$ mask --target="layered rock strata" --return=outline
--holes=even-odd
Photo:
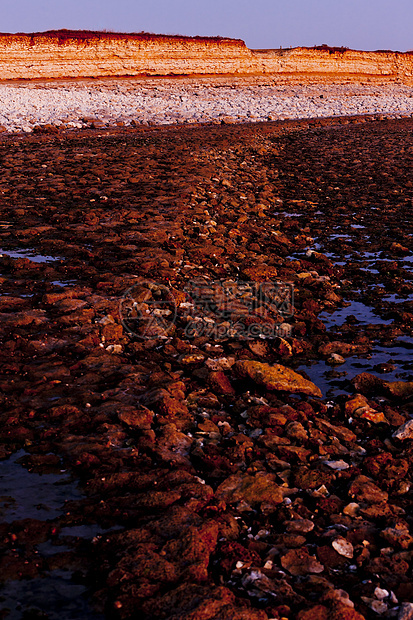
[[[385,78],[391,81],[411,83],[413,78],[413,54],[388,51],[366,52],[324,46],[317,48],[298,48],[283,50],[250,50],[241,39],[191,37],[75,31],[62,30],[31,34],[0,34],[0,80],[61,78],[151,75],[185,75],[208,74],[222,75],[235,74],[272,74],[282,77],[297,76],[301,79],[313,78],[337,81],[365,78]]]

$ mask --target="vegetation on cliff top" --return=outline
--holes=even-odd
[[[230,44],[244,47],[245,43],[240,39],[234,39],[218,36],[212,37],[158,34],[144,32],[132,33],[126,33],[107,31],[72,30],[66,29],[50,30],[41,32],[29,33],[0,33],[0,38],[6,38],[10,40],[20,39],[26,37],[30,39],[30,44],[33,45],[38,41],[46,38],[56,40],[59,45],[65,44],[70,41],[85,42],[96,40],[122,40],[129,39],[141,41],[166,41],[171,40],[175,42],[186,42],[193,41],[201,43]]]

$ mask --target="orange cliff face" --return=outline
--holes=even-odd
[[[194,75],[198,74],[227,75],[271,75],[280,79],[294,77],[310,81],[332,81],[357,80],[368,78],[409,83],[413,83],[413,54],[394,52],[368,52],[349,50],[342,48],[295,48],[287,50],[249,50],[243,41],[236,39],[156,35],[143,33],[133,34],[61,30],[30,34],[0,34],[0,80],[152,75]]]
[[[153,35],[147,34],[118,34],[81,31],[53,31],[42,33],[31,34],[0,35],[0,80],[45,78],[156,75],[227,74],[243,72],[253,72],[254,57],[243,41],[234,39]]]
[[[388,51],[377,51],[373,52],[352,50],[344,48],[329,48],[325,46],[318,48],[296,48],[285,50],[256,50],[254,54],[260,73],[275,73],[286,76],[291,75],[325,78],[335,81],[358,79],[380,79],[384,81],[404,82],[409,84],[413,83],[413,53],[409,52],[404,53]]]

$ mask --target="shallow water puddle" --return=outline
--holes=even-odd
[[[33,262],[43,263],[44,262],[58,261],[63,259],[60,257],[55,257],[47,255],[38,254],[33,250],[4,250],[0,249],[0,256],[8,256],[12,258],[26,258]]]
[[[388,325],[392,323],[392,320],[384,320],[379,317],[372,306],[368,306],[361,302],[357,301],[352,301],[349,306],[339,309],[332,313],[322,312],[319,316],[320,320],[324,323],[328,330],[335,326],[339,327],[343,325],[349,316],[353,316],[362,324]]]
[[[95,613],[90,609],[86,597],[87,589],[84,585],[73,583],[71,571],[56,570],[51,572],[44,578],[38,578],[21,581],[9,581],[1,591],[0,612],[7,609],[11,611],[4,617],[8,620],[25,620],[31,618],[43,618],[49,620],[103,620],[103,616]]]
[[[16,520],[30,518],[42,520],[53,519],[62,514],[62,507],[65,501],[80,499],[82,495],[77,486],[63,470],[61,474],[41,474],[30,472],[16,461],[27,453],[21,449],[7,460],[0,462],[0,514],[2,521],[10,523]]]
[[[313,383],[321,389],[323,396],[329,398],[354,391],[348,382],[362,372],[367,372],[386,381],[410,380],[413,370],[412,352],[403,346],[393,346],[389,348],[381,346],[375,346],[367,358],[353,356],[346,359],[344,364],[331,366],[322,359],[309,366],[303,364],[296,369],[305,372]],[[392,371],[383,373],[375,370],[374,367],[383,364],[388,364],[394,367]]]
[[[52,473],[38,473],[30,472],[17,461],[27,454],[23,449],[0,463],[0,521],[7,523],[27,519],[50,521],[64,514],[64,503],[69,500],[79,500],[84,496],[63,469],[60,474]],[[59,569],[45,572],[40,576],[29,580],[8,580],[2,586],[0,592],[0,615],[5,609],[9,612],[5,617],[9,620],[22,620],[26,618],[47,618],[51,620],[103,620],[103,616],[93,613],[86,600],[87,587],[73,581],[73,571]],[[46,558],[69,550],[70,538],[80,538],[91,539],[95,536],[108,531],[95,524],[63,527],[60,531],[58,538],[35,545],[40,557]]]

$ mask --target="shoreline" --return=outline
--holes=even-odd
[[[313,83],[293,82],[279,81],[268,76],[228,77],[223,76],[205,77],[182,76],[170,78],[152,77],[106,78],[67,80],[47,80],[0,83],[0,128],[3,132],[18,133],[30,133],[38,125],[54,126],[58,129],[80,129],[92,126],[101,129],[119,124],[124,126],[190,124],[230,124],[286,120],[304,120],[361,116],[372,116],[392,118],[407,118],[413,116],[413,87],[386,81],[335,83]]]
[[[2,606],[38,614],[59,611],[60,617],[172,620],[185,617],[307,620],[311,617],[362,620],[397,617],[413,608],[412,564],[413,392],[411,349],[413,345],[413,273],[411,153],[412,119],[363,124],[346,118],[342,124],[327,120],[299,121],[212,126],[184,125],[73,131],[60,134],[22,134],[0,138],[1,360],[0,469],[13,475],[14,486],[2,492]],[[275,297],[264,313],[239,303],[230,310],[233,324],[260,327],[260,336],[209,336],[200,330],[212,320],[201,308],[189,315],[191,283],[203,278],[207,281],[290,283],[294,288],[294,314],[285,317]],[[156,295],[172,292],[178,310],[173,326],[151,320],[169,309]],[[137,301],[147,307],[136,322],[123,303],[134,286]],[[23,483],[34,491],[23,493],[27,503],[19,504]],[[64,570],[66,588],[55,589]],[[229,315],[213,315],[221,327]],[[41,583],[35,599],[30,588]],[[39,473],[42,493],[39,512]]]

